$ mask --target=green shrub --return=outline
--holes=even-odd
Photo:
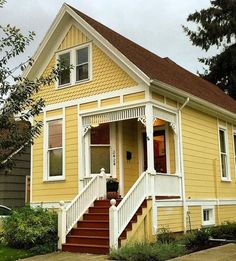
[[[206,248],[209,244],[209,239],[211,235],[211,231],[210,229],[202,228],[198,230],[197,230],[187,233],[184,237],[184,242],[187,248],[188,249],[192,250],[196,250]]]
[[[110,258],[114,260],[136,261],[162,261],[179,256],[185,254],[185,250],[184,246],[173,243],[169,244],[160,244],[156,243],[152,244],[148,243],[136,243],[132,244],[128,244],[125,246],[117,250],[113,250],[110,254]]]
[[[36,248],[39,253],[41,248],[43,254],[47,248],[49,253],[50,252],[57,249],[57,244],[58,239],[57,234],[57,214],[54,212],[50,212],[47,210],[40,207],[36,208],[32,208],[28,206],[25,207],[20,208],[13,211],[11,216],[8,217],[3,220],[3,235],[6,242],[9,246],[16,248],[29,249],[33,248],[33,251],[36,251]]]
[[[218,226],[214,227],[211,228],[211,237],[218,239],[225,239],[232,240],[236,240],[236,223],[234,222],[226,222]]]
[[[157,239],[157,241],[158,243],[167,244],[171,243],[175,241],[175,239],[174,235],[169,228],[165,227],[163,227],[158,230]]]

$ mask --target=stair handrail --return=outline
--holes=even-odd
[[[135,214],[142,203],[147,197],[152,195],[152,183],[150,179],[152,175],[146,172],[143,172],[116,208],[115,204],[115,200],[111,200],[111,206],[109,210],[109,230],[110,244],[110,248],[118,249],[118,239],[132,218]]]
[[[72,201],[65,209],[64,203],[60,202],[61,208],[58,213],[58,235],[59,239],[58,246],[60,250],[62,245],[66,240],[66,236],[78,221],[97,198],[104,198],[106,194],[106,174],[104,169],[101,169],[101,173],[99,175],[95,175],[90,181],[82,190]]]

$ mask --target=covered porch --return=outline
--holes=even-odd
[[[79,145],[80,166],[79,173],[81,190],[91,180],[94,175],[100,174],[100,170],[104,168],[107,177],[117,178],[119,182],[119,194],[124,197],[142,173],[145,172],[155,175],[155,197],[168,196],[166,197],[176,196],[181,197],[181,168],[179,155],[180,145],[178,122],[178,115],[176,111],[167,110],[149,102],[141,106],[110,110],[97,113],[87,113],[80,115],[80,122],[82,131],[80,136]]]

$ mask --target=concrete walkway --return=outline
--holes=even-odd
[[[104,255],[98,255],[86,254],[78,253],[60,252],[56,252],[50,254],[37,256],[24,259],[21,259],[21,261],[107,261],[108,259],[108,257]]]
[[[210,249],[197,252],[196,252],[192,254],[180,257],[173,259],[170,260],[173,261],[219,261],[236,261],[236,244],[227,244],[227,245],[216,247]]]
[[[206,250],[201,251],[188,255],[180,257],[173,259],[170,260],[173,261],[236,261],[236,244],[229,244],[222,246],[213,248]],[[101,255],[81,254],[77,253],[59,252],[55,252],[57,253],[53,253],[45,255],[37,256],[29,258],[23,259],[20,261],[107,261],[109,256]]]

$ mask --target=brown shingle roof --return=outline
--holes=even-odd
[[[175,87],[223,108],[231,112],[236,113],[236,101],[226,94],[215,85],[201,78],[186,70],[167,58],[161,58],[130,40],[126,38],[100,23],[74,8],[68,5],[75,12],[116,48],[151,79],[155,79]]]

